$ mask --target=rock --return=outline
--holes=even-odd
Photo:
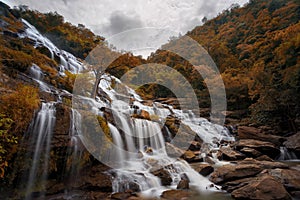
[[[153,171],[150,172],[155,176],[159,177],[161,181],[161,183],[164,187],[165,186],[171,185],[172,181],[172,178],[169,172],[163,168]]]
[[[193,152],[189,150],[187,151],[183,154],[182,158],[188,162],[192,162],[196,157],[194,153],[195,152]]]
[[[147,111],[143,110],[138,111],[140,112],[130,115],[134,118],[143,119],[147,120],[151,120],[150,115]]]
[[[164,191],[161,196],[163,199],[172,200],[177,200],[190,199],[190,198],[192,194],[187,190],[167,190],[169,191]]]
[[[132,196],[133,195],[129,192],[117,192],[119,193],[114,193],[111,195],[111,199],[114,200],[125,200]]]
[[[166,151],[169,156],[175,158],[173,157],[177,158],[181,157],[185,152],[185,151],[177,147],[170,143],[165,142],[167,143],[165,143],[166,147]]]
[[[262,141],[250,139],[243,139],[241,140],[240,140],[235,144],[236,148],[238,151],[246,147],[249,148],[251,148],[256,150],[263,154],[264,154],[272,158],[276,158],[280,153],[279,147],[278,149],[274,144],[273,144],[269,142]]]
[[[115,125],[115,121],[114,119],[113,112],[110,108],[104,107],[103,106],[100,110],[104,113],[104,118],[109,122],[114,125]]]
[[[238,129],[238,138],[241,139],[251,139],[263,141],[270,142],[276,145],[276,146],[280,146],[284,141],[285,139],[282,137],[274,135],[269,134],[265,134],[262,129],[260,129],[253,127],[243,126],[239,126]]]
[[[273,169],[269,171],[269,174],[279,179],[286,189],[291,192],[297,191],[300,192],[300,171],[293,169]]]
[[[201,148],[201,143],[196,141],[192,141],[190,145],[189,150],[194,151],[199,151]]]
[[[245,160],[241,161],[238,162],[238,165],[253,164],[254,164],[264,169],[270,169],[281,168],[285,168],[285,169],[289,168],[289,166],[285,164],[280,162],[268,161],[259,161],[252,158],[246,158]]]
[[[148,147],[145,149],[145,153],[151,155],[153,155],[153,149],[151,147]]]
[[[156,166],[158,164],[158,160],[152,158],[148,158],[150,159],[147,159],[146,163],[147,161],[147,165],[148,164],[152,166]]]
[[[224,146],[220,148],[217,154],[218,159],[223,160],[231,161],[244,159],[245,157],[246,156],[242,154],[236,151],[235,151],[228,146]]]
[[[180,180],[180,181],[177,186],[177,189],[181,189],[184,190],[185,189],[189,189],[189,181],[187,180]]]
[[[255,199],[260,199],[265,200],[263,199],[289,200],[292,198],[291,197],[287,191],[285,189],[281,183],[271,176],[267,174],[260,177],[251,181],[246,185],[235,190],[231,193],[232,197],[236,199],[250,199],[248,200]]]
[[[190,164],[190,165],[192,168],[203,176],[207,176],[213,172],[214,170],[214,169],[210,164],[200,163],[196,163],[194,164]]]
[[[275,161],[266,155],[263,155],[258,157],[257,156],[256,160],[261,161],[272,161],[270,162]]]
[[[252,148],[245,147],[245,148],[240,149],[240,152],[244,154],[248,157],[256,158],[262,155],[263,154],[258,151]]]
[[[284,142],[284,146],[288,148],[287,149],[294,151],[296,153],[297,157],[300,157],[300,132],[299,132],[295,134],[289,137],[288,137],[286,142]]]
[[[255,164],[248,164],[232,165],[228,164],[230,165],[225,165],[218,168],[212,173],[210,179],[213,183],[218,184],[224,183],[225,182],[243,178],[254,176],[261,172],[263,169],[259,166]]]

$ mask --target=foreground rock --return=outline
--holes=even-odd
[[[210,179],[213,183],[217,184],[221,184],[226,182],[229,181],[245,178],[254,176],[260,173],[260,172],[264,169],[255,164],[248,164],[232,165],[228,164],[230,165],[225,165],[221,167],[219,167],[216,171],[212,173]]]
[[[254,149],[262,154],[264,154],[274,159],[275,158],[280,154],[280,151],[273,143],[267,142],[251,139],[241,139],[243,140],[239,140],[235,145],[237,150],[240,150],[245,148],[249,148]]]
[[[163,186],[167,186],[171,185],[172,181],[172,178],[169,172],[166,170],[162,168],[160,169],[151,171],[151,173],[155,176],[159,177],[161,179],[161,183]]]
[[[279,162],[272,161],[260,160],[261,161],[251,158],[246,158],[245,160],[241,161],[238,162],[238,166],[239,165],[254,164],[264,169],[271,169],[280,168],[285,169],[289,168],[289,166],[283,163]]]
[[[284,146],[285,146],[290,150],[294,151],[299,159],[300,155],[300,132],[299,132],[295,134],[289,137],[288,137],[286,142],[284,142]]]
[[[263,141],[270,142],[276,145],[276,146],[280,146],[285,139],[282,137],[274,135],[263,133],[265,132],[261,129],[257,129],[259,128],[245,126],[241,126],[239,127],[238,128],[238,138],[241,139],[251,139]]]
[[[300,171],[293,169],[273,169],[269,171],[269,174],[278,179],[279,179],[284,186],[292,195],[295,194],[300,194]]]
[[[267,174],[250,181],[244,186],[241,187],[235,190],[231,194],[233,198],[238,199],[247,199],[251,200],[251,199],[255,200],[259,199],[264,200],[270,199],[277,200],[289,200],[292,198],[280,182],[273,177]]]
[[[163,192],[161,196],[163,199],[172,200],[177,200],[190,199],[192,196],[191,192],[187,190],[170,190]]]
[[[217,157],[222,160],[232,161],[236,160],[240,160],[245,158],[245,154],[244,156],[243,154],[232,149],[231,147],[227,146],[223,146],[223,148],[222,146],[218,152]]]
[[[190,165],[192,168],[203,176],[207,176],[213,172],[214,170],[214,169],[210,164],[202,163],[193,163],[195,164],[190,164]]]

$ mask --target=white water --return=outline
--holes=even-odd
[[[51,54],[51,58],[54,59],[54,55],[58,56],[59,57],[61,62],[60,65],[60,75],[64,75],[65,70],[67,70],[74,74],[78,73],[84,69],[83,65],[82,64],[75,56],[70,53],[63,50],[61,50],[52,43],[49,39],[45,37],[33,26],[28,22],[26,20],[22,19],[22,23],[24,24],[26,28],[24,33],[20,34],[19,35],[20,38],[24,38],[27,37],[34,41],[35,43],[35,48],[38,47],[46,47],[49,51]]]
[[[111,105],[106,105],[103,101],[102,105],[108,106],[112,109],[116,126],[109,124],[114,144],[118,147],[118,151],[113,153],[113,157],[112,162],[118,162],[117,168],[112,172],[113,176],[113,192],[121,192],[131,188],[138,188],[145,196],[158,196],[163,191],[171,188],[175,189],[180,180],[182,175],[185,173],[190,181],[190,186],[197,188],[202,192],[207,191],[211,182],[206,178],[202,176],[190,167],[184,160],[171,158],[166,154],[165,143],[161,129],[163,128],[165,118],[172,112],[185,124],[191,127],[191,129],[197,133],[207,146],[207,151],[218,148],[218,145],[221,140],[234,140],[233,138],[224,127],[213,124],[203,118],[197,118],[191,111],[185,112],[174,109],[170,106],[156,103],[152,106],[146,106],[141,103],[141,98],[130,89],[123,94],[117,92],[111,88],[110,80],[115,77],[104,76],[99,85],[102,91],[106,92],[109,97],[112,101]],[[172,182],[170,186],[162,186],[160,179],[150,172],[161,168],[168,171],[172,178]],[[145,110],[151,115],[158,115],[156,121],[151,121],[143,119],[138,119],[130,117],[131,114],[140,112],[141,110]],[[133,103],[125,100],[118,97],[123,97],[129,94],[135,100]],[[215,158],[216,164],[223,164]],[[116,80],[117,83],[122,84],[119,80]],[[172,135],[169,132],[169,137]],[[216,190],[214,188],[209,190]],[[133,107],[130,105],[132,103]]]
[[[285,147],[280,147],[280,154],[278,158],[276,159],[281,161],[286,160],[296,160],[298,159],[294,152],[290,151]]]
[[[43,103],[41,108],[36,117],[31,134],[32,134],[32,139],[34,150],[32,165],[30,171],[28,182],[26,190],[26,199],[31,199],[30,193],[33,191],[35,187],[35,183],[39,182],[39,186],[45,189],[44,183],[47,178],[48,165],[50,153],[50,148],[53,130],[55,123],[55,103],[52,102],[48,103]],[[37,176],[37,171],[42,171],[42,176]]]

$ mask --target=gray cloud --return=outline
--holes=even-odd
[[[109,18],[109,25],[105,27],[106,31],[110,32],[111,34],[115,34],[128,30],[135,28],[139,28],[143,26],[143,23],[140,17],[136,15],[134,16],[129,16],[126,14],[120,11],[116,11],[112,13]]]

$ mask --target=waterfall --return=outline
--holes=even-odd
[[[32,136],[32,139],[34,150],[32,165],[30,170],[28,182],[26,190],[26,199],[31,199],[31,193],[34,191],[35,185],[38,181],[44,192],[45,186],[44,184],[47,178],[50,150],[52,136],[56,118],[55,115],[56,111],[54,102],[49,103],[42,103],[41,109],[40,109],[34,122],[33,128],[31,132]],[[42,175],[37,174],[41,170]]]
[[[69,136],[70,134],[70,147],[68,148],[67,159],[71,159],[69,174],[69,176],[72,180],[72,178],[77,176],[79,168],[80,160],[82,155],[82,151],[80,148],[80,144],[81,144],[79,136],[80,136],[81,132],[81,116],[79,112],[77,110],[73,109],[71,111],[71,118]]]
[[[280,154],[278,158],[276,159],[279,160],[297,160],[297,157],[294,152],[290,151],[285,147],[281,146],[283,147],[280,147]]]

